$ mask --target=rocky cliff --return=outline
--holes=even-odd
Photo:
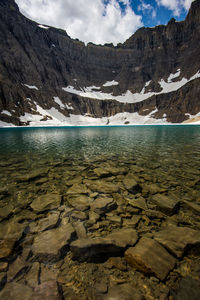
[[[162,25],[152,28],[141,28],[123,44],[98,46],[90,43],[86,46],[80,41],[71,39],[64,30],[38,24],[28,19],[21,14],[14,0],[1,0],[0,5],[0,114],[1,124],[6,125],[7,123],[17,125],[51,124],[58,125],[74,124],[80,115],[82,123],[99,118],[106,124],[111,124],[116,121],[121,124],[128,124],[140,122],[169,122],[176,123],[184,121],[200,112],[200,38],[200,0],[193,2],[185,21],[177,22],[172,18],[166,26]]]

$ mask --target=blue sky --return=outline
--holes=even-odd
[[[160,24],[167,24],[169,20],[173,17],[177,20],[184,20],[192,1],[193,0],[55,0],[16,0],[19,6],[21,12],[29,18],[39,23],[64,29],[73,38],[77,38],[85,43],[92,42],[97,44],[112,43],[115,45],[124,41],[130,37],[137,29],[144,26],[147,27],[153,27]]]

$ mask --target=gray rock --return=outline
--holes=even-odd
[[[56,208],[60,206],[61,201],[61,197],[60,195],[55,193],[50,193],[52,194],[48,194],[40,196],[34,200],[33,201],[30,206],[34,211],[38,213],[41,212],[48,210],[51,210]]]
[[[34,240],[32,249],[33,251],[34,256],[40,261],[49,262],[49,261],[53,262],[59,260],[59,259],[66,251],[70,241],[75,232],[75,231],[71,225],[72,224],[62,224],[62,222],[60,227],[55,229],[45,231],[37,235]]]
[[[151,201],[154,205],[155,204],[156,209],[159,210],[164,213],[168,215],[173,215],[176,211],[178,207],[179,201],[168,196],[166,196],[162,194],[154,194],[156,195],[152,196]]]
[[[71,243],[70,247],[73,255],[73,258],[80,261],[105,261],[108,257],[122,254],[127,247],[135,244],[137,240],[137,234],[135,230],[127,228],[128,229],[120,229],[104,237],[95,238],[91,239],[79,239]]]
[[[143,237],[135,246],[128,249],[125,253],[125,257],[127,261],[130,265],[134,267],[138,270],[146,274],[154,274],[158,279],[164,280],[170,271],[174,268],[175,262],[175,258],[170,255],[160,244],[152,239],[147,238]]]
[[[188,247],[191,248],[200,245],[200,232],[196,230],[186,227],[180,227],[173,225],[168,225],[168,226],[154,235],[154,239],[167,248],[171,252],[178,257],[181,257],[187,249]]]

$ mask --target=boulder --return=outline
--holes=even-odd
[[[178,207],[179,201],[168,196],[166,196],[162,194],[156,194],[152,196],[151,201],[155,206],[156,209],[168,215],[173,215],[176,211]]]
[[[84,261],[104,261],[111,256],[122,255],[128,246],[132,246],[136,243],[137,239],[137,234],[135,230],[130,228],[125,229],[120,229],[104,237],[100,237],[91,239],[92,238],[84,239],[79,239],[71,243],[70,247],[73,255],[73,259],[83,262]]]
[[[34,199],[30,206],[36,213],[42,212],[47,210],[51,210],[56,208],[60,206],[61,201],[61,197],[60,195],[55,193],[50,193],[52,194],[48,194],[37,197],[35,200]]]
[[[161,280],[164,280],[168,274],[174,267],[176,261],[174,257],[169,254],[159,243],[150,238],[143,237],[139,241],[136,246],[128,249],[125,253],[125,257],[127,261],[130,265],[134,267],[138,270],[146,274],[152,274]]]
[[[168,226],[154,235],[154,239],[167,248],[172,253],[177,257],[181,257],[188,248],[191,248],[200,245],[200,231],[196,230],[186,227],[180,227],[173,225],[168,225]]]

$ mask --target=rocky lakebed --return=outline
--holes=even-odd
[[[1,182],[0,197],[0,300],[57,299],[140,300],[144,299],[175,300],[200,300],[200,171],[193,171],[193,166],[187,166],[187,170],[176,165],[173,170],[153,161],[139,162],[129,157],[102,155],[92,159],[79,159],[65,158],[61,161],[42,162],[32,169],[25,170],[23,159],[16,161],[11,157],[6,161],[1,161],[0,166]]]

